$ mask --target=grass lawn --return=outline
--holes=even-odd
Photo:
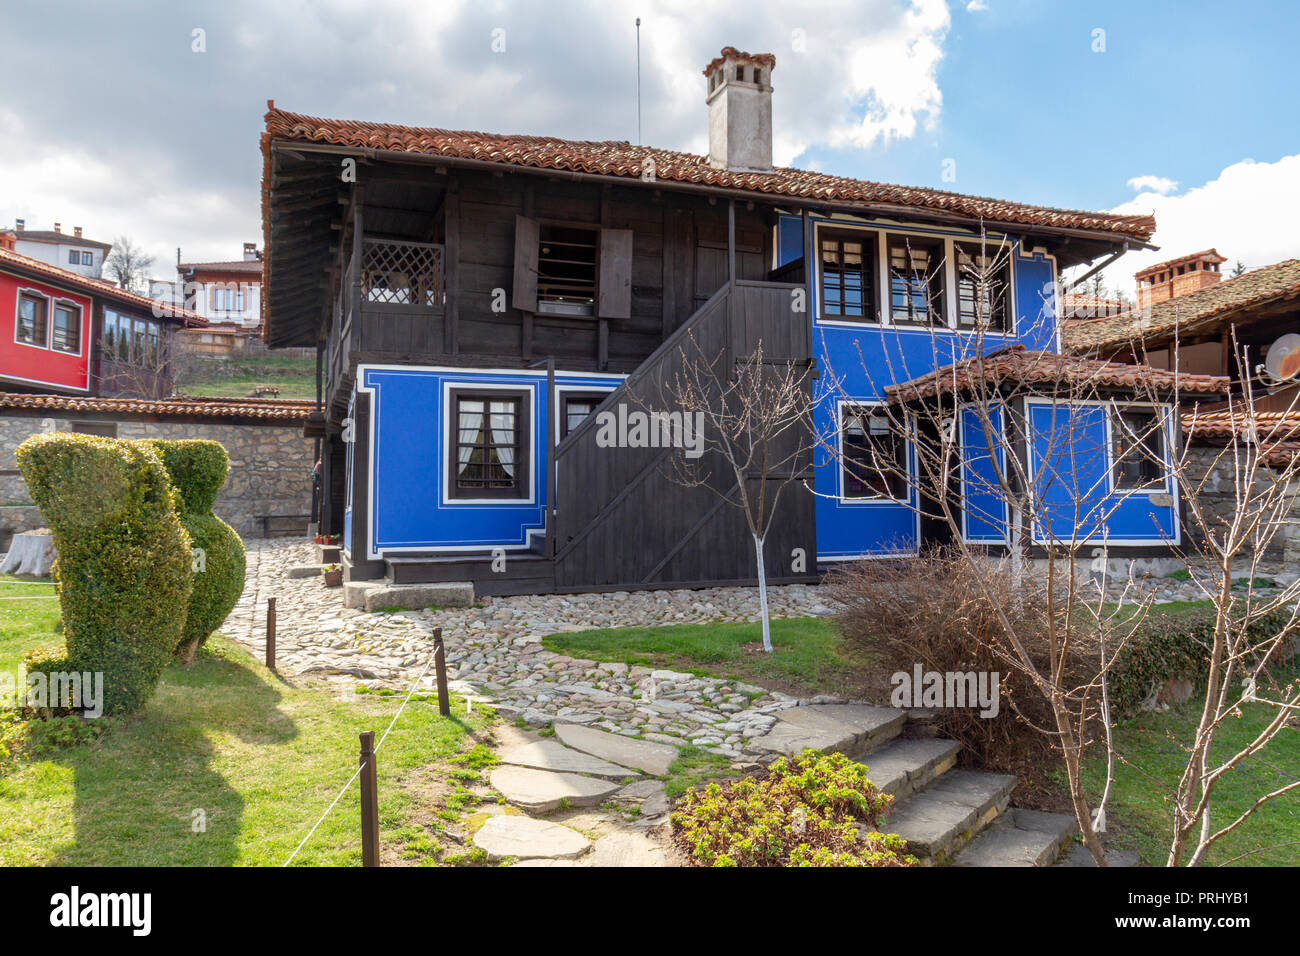
[[[1173,793],[1186,758],[1183,746],[1190,742],[1199,717],[1200,705],[1194,700],[1163,713],[1146,714],[1124,723],[1117,729],[1116,750],[1128,763],[1117,761],[1116,778],[1108,820],[1117,847],[1137,851],[1145,864],[1165,864],[1171,832],[1169,795]],[[1278,846],[1300,840],[1300,790],[1279,797],[1219,842],[1208,854],[1207,865],[1221,864],[1249,851],[1274,846],[1241,860],[1237,865],[1300,865],[1300,845]],[[1223,826],[1253,804],[1258,797],[1300,777],[1300,727],[1282,730],[1268,748],[1218,784],[1211,812],[1211,824]],[[1225,721],[1216,737],[1214,753],[1219,759],[1241,749],[1267,722],[1273,711],[1264,704],[1245,705],[1242,718]],[[1096,794],[1104,784],[1105,760],[1096,757],[1086,767],[1086,779]],[[1293,670],[1286,679],[1298,676]]]
[[[0,575],[0,672],[10,674],[17,684],[22,656],[25,652],[39,646],[61,642],[54,630],[60,612],[52,580],[6,575]]]
[[[359,731],[372,730],[380,737],[400,703],[400,697],[357,693],[338,685],[289,686],[232,644],[216,636],[191,668],[170,667],[143,713],[111,722],[98,740],[25,752],[0,764],[0,865],[280,865],[287,859],[356,768]],[[412,700],[378,755],[381,843],[386,862],[446,863],[436,801],[452,799],[488,763],[491,715],[478,709],[466,717],[464,700],[453,700],[453,718],[440,718],[434,701]],[[359,798],[355,782],[294,861],[304,865],[360,865]],[[49,628],[57,614],[57,601],[21,601],[25,610],[9,610],[17,601],[0,601],[0,659],[10,673],[24,648],[58,641]],[[453,784],[429,765],[449,766],[459,753]],[[26,587],[4,581],[1,596]]]
[[[243,397],[259,385],[276,385],[280,390],[279,399],[315,399],[315,359],[284,355],[272,354],[216,359],[197,358],[187,364],[178,376],[176,391],[181,394],[205,397]]]
[[[771,630],[774,652],[768,655],[761,650],[761,625],[757,623],[688,625],[602,629],[556,634],[543,639],[546,649],[576,658],[657,667],[753,683],[778,690],[803,694],[860,692],[863,685],[861,668],[840,652],[838,634],[831,623],[818,617],[772,619]]]

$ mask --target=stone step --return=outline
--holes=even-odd
[[[1011,808],[992,823],[953,858],[953,865],[979,867],[1041,867],[1053,865],[1076,830],[1075,818],[1070,814],[1052,813],[1019,808]]]
[[[1014,775],[992,774],[966,770],[954,770],[937,778],[927,788],[895,803],[884,824],[884,831],[898,834],[907,841],[908,851],[924,862],[940,863],[949,859],[976,836],[1006,808],[1017,779]]]
[[[368,612],[394,607],[420,609],[432,606],[445,607],[471,607],[475,602],[473,582],[444,582],[421,584],[392,584],[385,580],[374,581],[344,582],[344,605],[350,608],[362,608]]]
[[[851,756],[866,753],[897,737],[907,720],[907,714],[904,710],[861,704],[819,704],[790,708],[779,712],[778,718],[766,735],[752,738],[745,747],[748,752],[763,757],[798,754],[807,747],[825,753],[838,752]]]
[[[880,791],[892,795],[899,800],[923,789],[932,781],[953,767],[961,748],[960,742],[939,738],[898,738],[860,758],[858,762],[866,766],[869,778]]]
[[[541,740],[507,748],[497,755],[502,764],[561,772],[581,774],[623,781],[640,776],[639,772],[567,747],[554,740]]]

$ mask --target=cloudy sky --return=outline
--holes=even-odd
[[[490,0],[224,0],[220,3],[132,0],[46,0],[0,8],[0,61],[5,64],[0,122],[0,227],[24,217],[30,229],[81,225],[92,239],[129,235],[155,256],[157,277],[168,277],[179,245],[186,260],[238,258],[243,241],[260,240],[258,136],[267,99],[288,110],[324,116],[576,138],[636,140],[636,17],[641,16],[643,141],[701,153],[708,143],[702,68],[723,44],[776,54],[774,122],[777,162],[859,177],[1067,207],[1156,213],[1161,253],[1129,254],[1107,276],[1128,288],[1141,265],[1212,246],[1252,267],[1300,255],[1300,72],[1294,50],[1300,17],[1287,3],[1242,2],[1228,16],[1222,4],[1094,0],[1086,4],[1015,0],[778,0],[685,0],[501,2]]]

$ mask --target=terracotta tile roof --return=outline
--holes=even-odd
[[[1062,314],[1067,318],[1090,318],[1115,316],[1130,311],[1131,305],[1119,299],[1104,298],[1086,294],[1066,293],[1062,295]]]
[[[775,56],[769,53],[761,54],[751,54],[744,51],[740,51],[733,47],[727,46],[722,49],[719,56],[713,59],[703,70],[703,75],[707,77],[723,64],[728,56],[739,61],[752,64],[760,64],[770,70],[775,68],[776,60]]]
[[[1254,413],[1254,438],[1264,450],[1264,462],[1273,467],[1287,467],[1300,453],[1300,409],[1282,412],[1258,411]],[[1249,441],[1251,437],[1251,420],[1245,408],[1208,411],[1197,410],[1183,417],[1182,428],[1187,437],[1209,444],[1226,444],[1236,435]]]
[[[48,394],[0,393],[0,408],[27,409],[46,409],[54,411],[121,413],[167,416],[194,416],[220,419],[249,418],[271,421],[303,422],[315,408],[314,402],[307,401],[182,397],[163,400],[87,397]]]
[[[1154,217],[1064,210],[924,188],[885,184],[790,168],[778,168],[770,173],[737,172],[711,167],[704,156],[634,145],[621,141],[572,141],[552,137],[499,134],[318,118],[275,109],[270,103],[263,138],[265,195],[270,176],[269,153],[270,142],[310,142],[345,147],[467,159],[512,166],[545,168],[641,180],[644,160],[651,159],[658,180],[855,206],[866,205],[907,207],[942,212],[999,223],[1090,231],[1146,241],[1155,230]]]
[[[1164,393],[1180,392],[1190,396],[1216,395],[1228,392],[1230,382],[1226,377],[1180,374],[1149,367],[1025,349],[1024,345],[1016,345],[981,356],[976,356],[943,367],[909,381],[885,387],[885,392],[891,403],[903,403],[931,397],[941,392],[962,391],[983,380],[986,384],[1028,387],[1045,392],[1079,389],[1150,389]]]
[[[49,279],[56,284],[67,286],[123,304],[152,312],[155,306],[155,299],[123,289],[107,281],[88,277],[0,247],[0,270],[6,265],[16,266]],[[183,320],[190,325],[207,325],[207,320],[195,313],[167,306],[170,310],[169,317]]]
[[[1067,321],[1063,329],[1063,345],[1069,351],[1082,354],[1142,342],[1150,346],[1194,331],[1207,330],[1232,313],[1291,297],[1300,297],[1300,259],[1292,259],[1253,270],[1235,278],[1224,279],[1214,286],[1158,303],[1145,310],[1133,310],[1117,316]]]

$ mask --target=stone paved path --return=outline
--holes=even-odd
[[[662,670],[570,658],[543,649],[541,638],[553,633],[603,627],[757,620],[757,591],[743,588],[488,598],[481,607],[370,613],[343,607],[341,589],[327,589],[319,577],[288,578],[288,569],[314,561],[313,546],[273,539],[247,541],[248,569],[245,591],[222,631],[260,656],[264,653],[266,599],[277,597],[277,666],[286,674],[342,674],[371,687],[405,688],[431,659],[433,628],[442,626],[454,690],[485,695],[504,715],[538,727],[554,722],[578,724],[675,746],[694,744],[721,755],[741,759],[745,741],[768,732],[780,711],[798,704],[799,699],[753,685]],[[817,586],[794,585],[770,588],[769,599],[774,617],[829,613]]]
[[[520,724],[500,727],[505,745],[489,781],[507,804],[480,807],[488,818],[470,838],[492,860],[511,859],[518,865],[665,865],[670,857],[664,841],[669,805],[662,779],[680,747],[691,744],[732,759],[743,770],[804,747],[860,754],[898,800],[886,828],[905,836],[915,853],[934,862],[953,858],[965,865],[1044,865],[1056,860],[1072,824],[1055,816],[1006,809],[1014,778],[951,770],[957,755],[953,742],[897,739],[908,717],[901,711],[822,698],[802,700],[753,685],[662,670],[570,658],[543,649],[541,639],[548,634],[585,628],[757,620],[758,594],[750,588],[512,597],[487,600],[481,607],[368,613],[343,607],[341,589],[327,589],[319,577],[289,578],[289,569],[314,562],[312,545],[256,540],[248,542],[247,588],[222,631],[260,656],[264,651],[266,599],[277,597],[277,664],[285,675],[339,675],[371,687],[406,688],[431,659],[433,628],[442,627],[454,691],[487,700]],[[774,617],[830,613],[817,586],[773,587],[768,594]],[[530,729],[554,725],[554,737],[542,738]]]

